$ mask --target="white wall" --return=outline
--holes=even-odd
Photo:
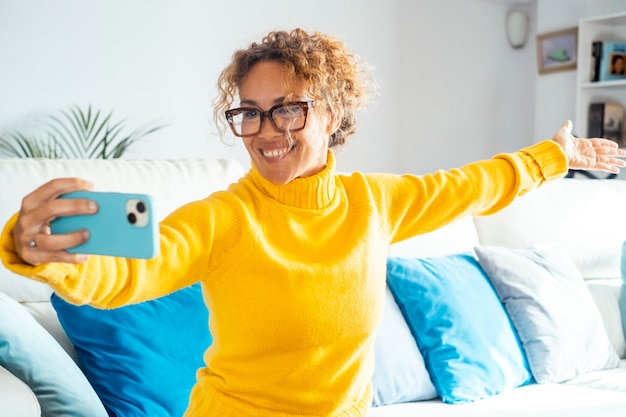
[[[79,0],[0,0],[0,132],[25,125],[40,115],[76,103],[114,111],[119,118],[127,118],[130,127],[160,118],[170,125],[131,149],[127,158],[235,157],[247,165],[249,160],[241,144],[230,147],[220,142],[211,123],[211,101],[215,95],[214,85],[220,70],[227,64],[233,51],[257,39],[271,29],[301,27],[333,33],[375,66],[382,92],[375,106],[361,116],[359,133],[339,153],[340,170],[423,172],[449,167],[534,143],[534,48],[513,51],[506,42],[503,19],[510,5],[486,0],[319,0],[307,3],[278,0],[222,2],[195,0],[109,0],[105,2],[87,2]]]
[[[534,142],[533,128],[534,80],[532,33],[526,48],[514,50],[508,45],[504,24],[507,11],[513,7],[505,2],[455,0],[437,1],[419,0],[415,2],[404,2],[400,23],[403,51],[398,58],[400,87],[398,91],[400,102],[411,107],[404,107],[400,129],[403,144],[399,154],[403,169],[419,173],[457,166],[477,159],[488,158],[499,152],[516,150]],[[534,5],[526,4],[514,7],[524,10],[534,19]]]
[[[7,1],[0,0],[0,93],[0,131],[29,123],[34,116],[76,103],[85,105],[91,103],[103,109],[114,109],[117,116],[128,118],[130,124],[137,125],[159,118],[169,123],[168,127],[131,149],[127,157],[149,158],[234,157],[248,165],[248,157],[240,143],[232,148],[221,142],[211,121],[215,82],[220,71],[228,62],[233,51],[257,40],[269,30],[295,27],[332,32],[347,42],[354,51],[381,65],[378,72],[381,85],[388,85],[389,72],[397,54],[394,33],[396,15],[394,2],[317,0],[304,8],[300,2],[240,0],[236,3],[228,2],[149,0],[90,2],[79,0],[61,0],[53,2],[42,0]],[[365,120],[361,127],[363,133],[354,147],[353,158],[365,169],[383,169],[392,164],[394,150],[375,140],[370,140],[370,146],[362,145],[370,139],[385,135],[385,112],[379,110],[376,118]],[[359,157],[359,152],[367,153],[370,159]],[[386,96],[381,99],[381,109],[385,107]]]

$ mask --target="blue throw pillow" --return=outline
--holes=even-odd
[[[110,413],[118,417],[161,417],[182,416],[187,407],[190,392],[196,381],[196,370],[203,366],[203,354],[212,341],[208,326],[208,312],[204,303],[200,284],[195,284],[164,297],[141,303],[110,310],[102,310],[87,306],[74,306],[54,294],[51,301],[69,338],[75,346],[80,366]]]
[[[464,253],[447,256],[420,259],[404,258],[389,258],[387,268],[387,282],[416,340],[437,391],[445,403],[457,403],[470,402],[506,391],[528,383],[532,379],[524,353],[510,321],[490,282],[472,254]]]
[[[19,303],[7,295],[0,292],[0,365],[27,384],[35,394],[40,405],[43,415],[50,416],[79,417],[106,417],[107,413],[96,393],[76,364],[57,342]]]

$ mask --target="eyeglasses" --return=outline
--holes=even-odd
[[[234,134],[239,137],[243,137],[255,135],[261,131],[265,118],[269,119],[276,130],[281,132],[290,131],[298,131],[304,129],[307,118],[308,110],[313,108],[314,101],[302,101],[285,103],[274,106],[267,111],[263,111],[257,108],[251,107],[244,107],[227,110],[225,116]]]

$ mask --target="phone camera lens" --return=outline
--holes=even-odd
[[[129,213],[127,216],[128,221],[132,224],[135,224],[137,220],[137,218],[135,214],[133,213]]]
[[[139,201],[136,206],[137,211],[140,213],[144,213],[146,210],[145,204],[143,202]]]

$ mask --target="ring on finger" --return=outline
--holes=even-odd
[[[35,239],[31,239],[28,243],[28,247],[32,249],[36,249],[37,246],[35,241],[33,240]]]

